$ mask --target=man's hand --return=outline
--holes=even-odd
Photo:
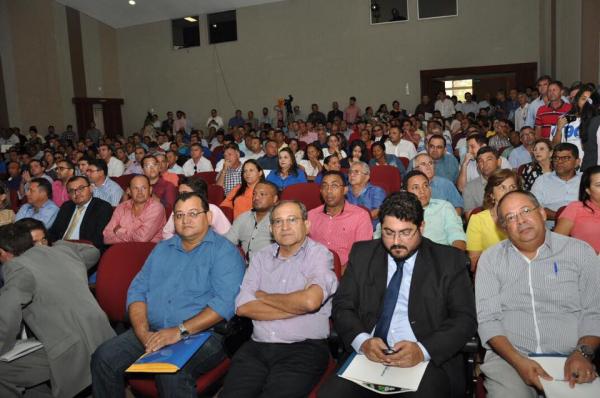
[[[360,349],[366,356],[370,360],[374,362],[382,363],[386,360],[387,354],[386,356],[385,352],[388,348],[386,343],[382,339],[378,337],[374,337],[368,339],[364,341],[360,348]]]
[[[474,160],[474,156],[469,152],[467,150],[467,154],[466,152],[463,162],[463,164],[466,164],[472,160]]]
[[[524,382],[528,385],[532,386],[538,389],[540,391],[544,391],[539,378],[540,377],[550,381],[554,379],[544,370],[540,364],[535,361],[528,358],[522,357],[513,365]]]
[[[179,329],[176,326],[171,328],[162,329],[157,332],[153,333],[147,340],[145,344],[146,353],[158,351],[165,346],[178,342],[181,338]]]
[[[22,181],[27,182],[29,182],[31,180],[31,176],[29,172],[29,171],[26,170],[22,172]]]
[[[258,299],[259,299],[267,295],[268,294],[263,291],[259,290],[258,289],[255,293],[255,297]]]
[[[394,345],[393,349],[395,352],[394,354],[386,355],[386,360],[383,362],[387,365],[401,367],[405,368],[414,366],[424,361],[424,354],[417,343],[408,341],[400,341]]]
[[[573,388],[575,384],[590,383],[597,377],[597,374],[594,365],[588,360],[579,352],[575,352],[570,355],[565,363],[564,374],[564,378],[568,381],[571,388]]]

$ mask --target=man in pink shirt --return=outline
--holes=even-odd
[[[338,171],[329,171],[323,174],[321,185],[321,194],[325,204],[311,210],[308,214],[308,218],[311,224],[310,237],[337,253],[340,258],[342,266],[345,267],[352,246],[356,241],[372,240],[373,232],[369,211],[346,202],[345,198],[348,191],[343,174]]]
[[[113,214],[112,218],[103,231],[104,240],[105,244],[110,244],[126,242],[158,242],[162,236],[162,229],[165,224],[165,209],[158,199],[152,197],[152,189],[148,177],[142,175],[134,177],[130,182],[128,192],[130,199],[118,205]]]
[[[73,164],[68,160],[63,160],[58,162],[57,163],[56,172],[58,177],[59,178],[52,183],[52,192],[53,200],[59,207],[65,202],[70,200],[67,190],[66,186],[69,179],[73,176],[75,172],[75,168]]]
[[[349,100],[349,106],[345,109],[344,114],[344,120],[349,124],[353,124],[357,122],[357,120],[360,116],[361,111],[360,109],[356,104],[356,99],[353,95]]]

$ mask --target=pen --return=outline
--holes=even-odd
[[[558,267],[557,262],[554,262],[554,271],[556,277],[558,273]]]

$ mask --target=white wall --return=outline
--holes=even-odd
[[[557,0],[556,7],[556,75],[565,85],[569,85],[576,80],[580,80],[581,62],[581,28],[582,4],[581,0]]]
[[[210,46],[206,35],[201,36],[202,47],[176,51],[171,49],[170,21],[148,24],[117,30],[121,84],[124,101],[124,126],[127,133],[139,129],[147,110],[152,107],[163,116],[167,110],[184,109],[197,126],[202,124],[213,106],[227,119],[237,106],[244,111],[251,109],[257,113],[263,105],[273,106],[278,98],[291,93],[305,111],[313,101],[319,103],[325,112],[333,99],[344,105],[351,94],[357,96],[359,105],[376,105],[398,99],[405,108],[414,109],[420,94],[420,70],[425,69],[531,62],[539,61],[539,1],[505,0],[459,0],[459,17],[417,21],[417,0],[409,0],[410,22],[378,25],[369,25],[369,0],[290,0],[283,2],[238,9],[238,41]],[[228,83],[230,99],[222,79]],[[410,90],[409,96],[404,91],[408,82]],[[222,67],[222,73],[217,62],[217,53]]]

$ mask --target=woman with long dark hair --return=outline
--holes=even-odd
[[[600,165],[595,165],[586,169],[581,176],[578,201],[573,202],[566,206],[559,216],[554,232],[573,237],[588,242],[596,251],[596,253],[600,253],[600,231],[599,227],[600,223]]]
[[[252,159],[248,159],[242,166],[242,182],[233,188],[219,206],[233,208],[233,216],[234,220],[241,214],[251,209],[252,209],[252,199],[254,188],[258,182],[265,180],[263,170],[256,160]]]
[[[291,149],[287,147],[280,149],[278,156],[278,162],[277,169],[268,174],[267,180],[273,183],[278,187],[280,191],[289,186],[301,183],[307,182],[306,176],[303,170],[298,167],[295,157]]]
[[[350,168],[351,164],[357,161],[368,163],[368,152],[365,143],[361,140],[355,140],[350,144],[349,151],[349,156],[341,160],[341,167],[346,169]]]
[[[305,156],[305,159],[300,160],[298,163],[300,167],[304,170],[308,180],[314,180],[318,174],[322,171],[323,167],[323,155],[322,151],[320,147],[314,143],[312,143],[307,145]]]

